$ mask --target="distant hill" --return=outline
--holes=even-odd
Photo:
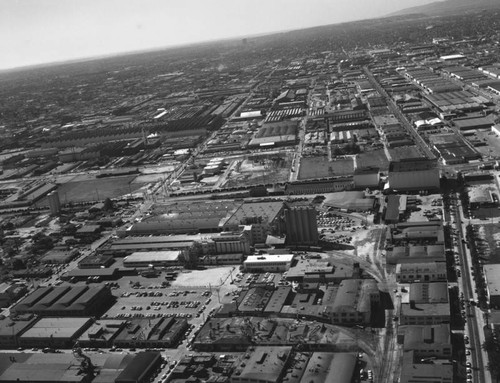
[[[395,16],[413,14],[422,14],[432,16],[442,16],[472,12],[477,12],[483,10],[500,9],[500,0],[446,0],[444,1],[440,1],[420,6],[404,9],[389,15],[390,16]]]

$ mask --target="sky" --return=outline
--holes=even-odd
[[[436,0],[0,0],[0,69],[98,56],[234,37],[240,37],[277,31],[289,30],[383,16],[404,8],[430,3]]]

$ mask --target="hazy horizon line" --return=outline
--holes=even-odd
[[[391,13],[383,16],[368,18],[356,19],[334,23],[322,24],[296,29],[291,29],[279,30],[243,35],[237,35],[224,38],[220,38],[182,43],[139,49],[120,51],[107,54],[102,54],[65,59],[18,66],[4,68],[0,68],[0,74],[52,66],[85,62],[123,56],[152,52],[157,52],[170,49],[184,47],[235,40],[240,39],[269,36],[282,33],[286,33],[330,26],[369,20],[375,20],[403,16],[401,15],[395,15]],[[438,0],[435,2],[444,1]]]

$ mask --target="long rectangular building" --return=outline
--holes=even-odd
[[[264,254],[262,255],[250,256],[244,261],[243,265],[246,272],[283,272],[288,270],[291,266],[294,256],[293,254]]]
[[[43,287],[39,288],[18,303],[12,308],[12,312],[19,314],[30,313],[42,316],[71,316],[75,317],[86,316],[99,316],[113,302],[114,298],[111,294],[110,289],[106,287],[98,287],[78,286],[72,287],[62,286],[60,287]]]

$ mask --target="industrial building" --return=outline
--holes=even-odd
[[[293,254],[261,254],[263,255],[248,256],[246,260],[243,262],[244,270],[251,273],[254,272],[283,272],[288,270],[291,266],[294,256]]]
[[[262,313],[270,301],[274,293],[274,288],[269,286],[257,286],[255,287],[251,287],[242,298],[237,310],[240,313],[250,315],[259,315],[260,311]],[[277,306],[276,302],[272,305]]]
[[[147,381],[158,368],[162,361],[161,354],[157,352],[140,352],[136,354],[128,354],[78,355],[70,353],[6,353],[0,355],[0,382],[11,383],[109,383],[139,383]]]
[[[388,264],[419,263],[440,262],[444,262],[446,261],[444,244],[439,244],[435,245],[426,245],[404,246],[395,246],[392,250],[388,250],[386,256],[386,261]]]
[[[28,314],[27,315],[19,316],[14,320],[9,317],[0,320],[0,349],[14,349],[19,347],[19,337],[33,325],[38,319],[34,315]]]
[[[485,108],[485,104],[490,101],[484,97],[476,96],[470,92],[457,89],[454,91],[450,91],[439,93],[424,95],[424,99],[432,105],[439,113],[441,118],[446,118],[450,116],[455,116],[457,112],[469,112],[480,111]]]
[[[448,286],[447,282],[443,282],[421,283],[415,283],[411,284],[410,289],[409,298],[410,302],[413,302],[418,304],[423,303],[449,303]]]
[[[458,164],[480,159],[481,155],[469,144],[465,142],[464,138],[454,133],[445,133],[441,134],[433,134],[428,137],[429,141],[434,147],[434,148],[439,154],[444,164],[449,165]]]
[[[448,324],[438,324],[440,325],[424,326],[418,326],[412,325],[399,327],[397,336],[398,342],[403,345],[403,351],[414,351],[416,358],[426,358],[433,357],[437,358],[450,359],[452,355],[452,347],[450,325]]]
[[[217,203],[211,202],[212,206],[197,204],[192,204],[191,208],[183,206],[172,206],[170,210],[172,214],[159,214],[151,217],[141,222],[137,222],[118,235],[128,234],[126,235],[163,234],[192,234],[217,232],[221,231],[220,222],[233,207],[234,204],[229,203],[223,206]],[[178,209],[182,210],[177,214]]]
[[[284,205],[282,201],[267,201],[263,202],[248,202],[243,204],[228,215],[221,221],[221,225],[224,231],[238,231],[242,226],[246,226],[249,234],[250,244],[252,245],[265,243],[268,234],[278,234],[282,232],[282,216]]]
[[[376,281],[371,279],[348,279],[343,281],[337,286],[331,286],[327,288],[323,300],[325,307],[323,311],[323,315],[330,318],[332,324],[345,325],[370,325],[372,318],[372,309],[380,304],[380,293]]]
[[[55,215],[59,214],[61,210],[61,206],[59,196],[57,190],[53,190],[47,195],[47,199],[49,204],[51,215]]]
[[[92,318],[86,317],[78,318],[66,317],[64,318],[60,317],[54,318],[41,318],[19,337],[19,343],[21,347],[28,348],[34,347],[41,348],[49,347],[50,348],[72,348],[75,342],[86,329],[88,329],[93,322]]]
[[[455,382],[453,371],[454,367],[452,363],[421,363],[420,359],[415,362],[416,357],[413,351],[404,352],[401,372],[400,377],[400,383],[428,382],[439,383],[450,383]]]
[[[269,299],[267,304],[264,310],[264,314],[271,315],[276,315],[280,313],[284,305],[288,303],[289,300],[292,295],[292,286],[278,286],[274,291]]]
[[[248,148],[261,148],[279,146],[293,145],[297,142],[298,121],[287,120],[285,121],[265,123],[259,130],[254,137],[248,144]]]
[[[92,377],[90,371],[82,372],[82,365],[81,361],[71,354],[18,353],[16,354],[1,354],[0,357],[0,382],[7,383],[86,383],[90,382]]]
[[[47,264],[66,264],[72,261],[76,257],[80,254],[78,250],[74,249],[73,250],[51,249],[42,257],[41,262]]]
[[[84,269],[107,268],[113,264],[114,260],[113,256],[99,255],[89,255],[85,257],[85,258],[78,262],[78,268]]]
[[[119,374],[114,381],[116,383],[139,383],[147,381],[158,368],[161,364],[163,360],[159,352],[142,352],[135,354],[129,362],[123,369],[119,370]],[[107,378],[103,378],[102,383],[106,382]],[[103,376],[102,369],[100,375]],[[116,364],[120,366],[122,364]]]
[[[161,317],[157,318],[151,318],[131,319],[116,335],[113,339],[113,344],[118,347],[127,347],[156,348],[173,347],[177,345],[189,326],[186,318],[174,318]]]
[[[135,252],[128,256],[123,259],[123,265],[126,267],[140,268],[147,267],[161,267],[176,266],[180,264],[180,260],[182,252],[180,251],[148,251],[144,252]]]
[[[330,193],[348,190],[352,190],[354,186],[353,176],[340,176],[334,178],[327,181],[310,181],[287,183],[285,190],[285,194],[289,195],[304,194],[311,194]]]
[[[60,277],[61,280],[72,281],[77,281],[88,280],[89,277],[93,278],[97,278],[102,281],[107,280],[115,280],[119,278],[119,276],[123,274],[123,270],[116,267],[112,268],[83,268],[85,269],[76,268],[62,274]]]
[[[388,188],[399,191],[424,190],[439,190],[440,184],[440,180],[439,171],[434,160],[428,160],[423,158],[419,160],[412,160],[395,162],[391,162],[389,166],[388,181]]]
[[[447,277],[446,262],[420,262],[418,263],[398,263],[396,266],[396,279],[399,283],[428,282],[446,281]]]
[[[312,206],[288,206],[285,210],[286,240],[287,245],[293,246],[306,245],[316,245],[318,241],[317,216],[316,209]]]
[[[473,187],[469,188],[468,192],[469,198],[469,204],[471,209],[475,209],[485,207],[494,207],[498,205],[498,200],[494,199],[491,189],[484,185],[476,185]]]
[[[445,323],[450,323],[450,307],[449,303],[418,303],[411,301],[408,303],[402,303],[400,313],[400,325],[433,325]]]
[[[335,351],[336,345],[324,330],[326,328],[336,332],[335,327],[328,324],[327,318],[322,318],[321,323],[314,322],[321,316],[311,316],[311,321],[297,322],[297,315],[304,316],[309,314],[307,310],[295,312],[287,318],[274,317],[270,312],[270,317],[258,316],[234,316],[234,310],[229,316],[222,316],[219,311],[215,317],[210,318],[201,329],[194,340],[193,347],[198,351],[205,351],[238,352],[245,351],[249,346],[268,345],[278,345],[295,346],[300,342],[307,349],[317,351]],[[234,307],[234,304],[227,304]],[[315,307],[320,308],[317,304]]]
[[[98,316],[113,303],[114,298],[111,294],[110,289],[106,287],[99,287],[77,286],[73,287],[67,286],[61,286],[57,287],[40,287],[19,302],[12,308],[12,312],[18,314],[31,313],[43,316],[59,316],[63,317]]]
[[[112,347],[116,337],[123,329],[127,324],[126,320],[101,319],[93,323],[92,323],[90,327],[86,329],[78,339],[78,342],[81,347],[94,347],[103,348]]]
[[[340,283],[343,279],[359,278],[360,273],[359,264],[349,265],[342,263],[335,264],[334,262],[320,259],[299,258],[287,272],[286,279],[290,281],[294,281],[305,284],[310,283]]]
[[[231,254],[236,254],[245,255],[250,254],[250,241],[248,232],[244,232],[237,231],[235,232],[223,232],[206,236],[201,240],[202,252],[205,253],[218,255]]]
[[[353,180],[354,178],[354,187],[357,189],[378,188],[380,184],[380,169],[375,167],[361,168],[356,167],[354,173]]]
[[[357,359],[357,355],[354,353],[339,353],[314,352],[309,359],[299,383],[322,383],[326,382],[333,383],[351,383],[356,373]]]
[[[117,239],[111,243],[99,249],[99,253],[105,255],[111,255],[116,257],[129,255],[135,252],[168,251],[180,251],[184,254],[193,253],[196,241],[201,239],[201,236],[197,235],[179,235],[169,236],[162,235],[158,236],[131,236],[124,238]]]
[[[332,208],[344,211],[367,212],[373,210],[376,203],[374,196],[366,195],[364,191],[339,191],[341,192],[330,193],[327,197],[323,202],[323,206]]]
[[[478,129],[485,129],[489,130],[495,125],[494,121],[490,120],[489,118],[483,117],[471,117],[467,118],[457,118],[453,119],[453,124],[461,131],[473,130]]]
[[[388,228],[389,232],[388,237],[392,243],[396,246],[410,244],[415,245],[444,244],[444,236],[443,225],[441,221],[426,221],[424,222],[407,222],[399,223],[392,227]]]
[[[289,358],[291,355],[292,347],[286,346],[259,346],[250,354],[250,358],[244,360],[235,370],[231,378],[231,383],[275,383],[280,381],[286,372]]]
[[[406,211],[406,196],[401,196],[393,194],[386,197],[386,205],[384,211],[384,220],[386,224],[391,224],[398,223]]]
[[[488,298],[491,307],[496,309],[500,307],[500,264],[488,264],[483,266],[487,289]]]

